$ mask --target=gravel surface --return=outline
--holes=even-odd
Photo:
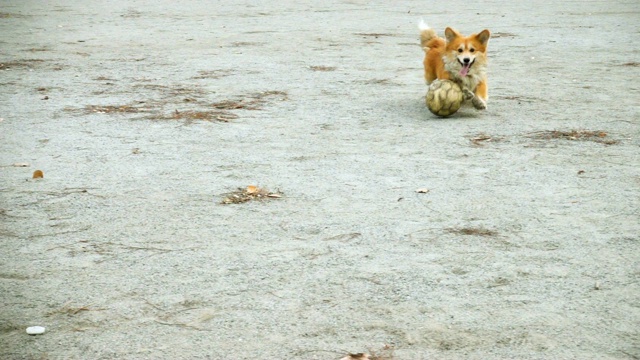
[[[530,1],[390,1],[258,2],[248,1],[70,1],[61,2],[3,1],[0,14],[0,359],[336,359],[362,351],[386,359],[640,359],[640,111],[639,62],[640,4],[636,1],[567,1],[538,5]],[[491,29],[488,111],[464,108],[448,119],[437,118],[427,110],[417,24],[421,17],[440,32],[450,25],[465,34]],[[29,326],[45,326],[43,335],[26,335]],[[43,179],[32,179],[35,170],[43,171]]]

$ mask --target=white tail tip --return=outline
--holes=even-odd
[[[420,19],[418,26],[420,30],[426,30],[430,29],[430,28],[426,22],[422,19]]]

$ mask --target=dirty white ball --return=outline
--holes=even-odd
[[[39,326],[31,326],[33,327],[29,327],[26,329],[26,333],[30,335],[36,335],[43,334],[45,331],[45,327]]]
[[[436,115],[445,117],[454,114],[461,107],[463,100],[463,94],[462,90],[458,84],[449,80],[435,80],[430,85],[427,93],[426,100],[427,106],[432,113]]]

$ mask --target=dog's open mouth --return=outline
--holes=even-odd
[[[471,66],[475,63],[475,59],[474,59],[468,63],[462,63],[458,58],[459,63],[462,65],[462,69],[460,70],[459,75],[463,77],[467,75],[469,71]]]

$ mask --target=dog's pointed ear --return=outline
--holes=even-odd
[[[476,37],[481,44],[485,45],[488,43],[490,36],[490,31],[486,29],[476,35]]]
[[[451,42],[459,36],[461,35],[455,30],[449,27],[448,26],[445,30],[445,37],[447,41],[447,42]]]

